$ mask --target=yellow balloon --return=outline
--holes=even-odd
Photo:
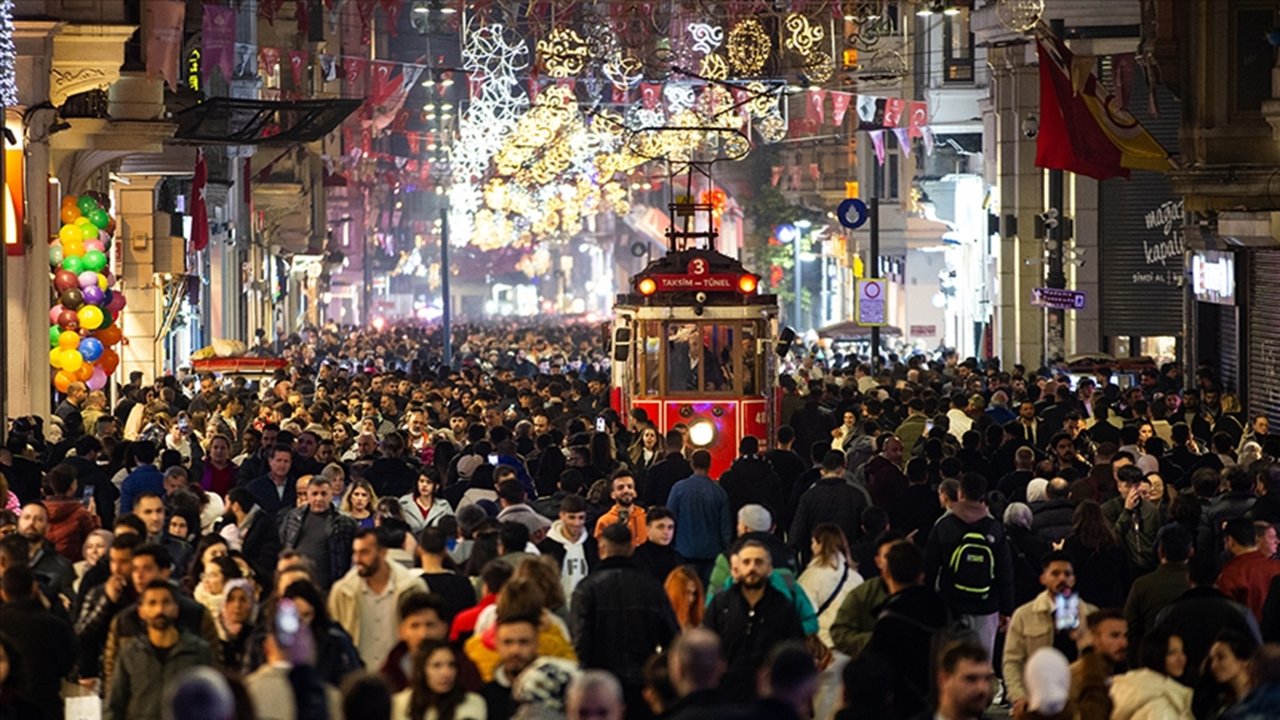
[[[83,358],[79,350],[67,350],[63,351],[61,368],[68,372],[73,373],[79,369],[83,364]]]
[[[78,240],[68,241],[64,240],[63,245],[63,251],[64,257],[79,257],[83,255],[85,251],[84,247],[83,240]]]
[[[56,347],[51,349],[49,354],[50,364],[55,368],[61,369],[62,365],[62,356],[65,351],[60,347]]]
[[[91,224],[91,221],[85,216],[81,215],[76,218],[73,223],[78,226],[82,226],[86,224]]]
[[[59,348],[63,350],[68,350],[77,349],[80,341],[78,333],[70,331],[64,331],[59,336]]]
[[[78,226],[73,223],[63,225],[59,231],[59,237],[64,244],[73,240],[83,240],[83,235]]]
[[[108,290],[108,285],[106,276],[99,272],[97,283],[100,289],[104,291]]]
[[[81,327],[91,330],[99,329],[104,319],[103,311],[99,307],[92,305],[83,305],[77,312]]]

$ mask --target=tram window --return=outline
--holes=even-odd
[[[743,327],[743,333],[741,341],[741,355],[742,373],[741,393],[748,396],[757,394],[760,386],[758,381],[760,369],[759,359],[757,355],[757,340],[755,327],[749,324]]]
[[[667,326],[667,390],[673,393],[687,393],[692,392],[733,394],[736,390],[734,379],[734,338],[737,328],[732,326],[690,323],[672,323]]]
[[[644,351],[635,353],[637,364],[635,375],[640,394],[649,395],[657,395],[661,393],[660,372],[661,374],[660,355],[663,340],[662,325],[659,321],[646,321],[638,325],[639,335],[638,341]]]

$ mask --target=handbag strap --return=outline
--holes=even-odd
[[[819,608],[816,613],[819,617],[829,607],[839,594],[848,577],[849,571],[849,566],[847,562],[840,580],[833,592]]]

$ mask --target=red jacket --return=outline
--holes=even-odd
[[[80,501],[73,499],[47,499],[45,503],[50,521],[45,537],[54,544],[59,554],[74,562],[81,560],[84,542],[90,533],[100,527],[99,518],[88,511]]]
[[[1259,551],[1252,551],[1233,558],[1225,563],[1217,582],[1217,588],[1232,599],[1245,605],[1252,611],[1256,618],[1261,623],[1262,611],[1272,579],[1280,573],[1280,561],[1266,557]]]

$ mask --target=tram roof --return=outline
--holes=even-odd
[[[758,293],[759,277],[745,269],[740,261],[712,249],[691,248],[671,252],[653,261],[642,271],[633,277],[630,284],[630,292],[619,294],[616,300],[617,306],[677,308],[681,306],[694,307],[758,307],[762,305],[777,307],[777,295]],[[752,288],[749,292],[742,288],[748,282]],[[647,293],[641,284],[649,280]]]

